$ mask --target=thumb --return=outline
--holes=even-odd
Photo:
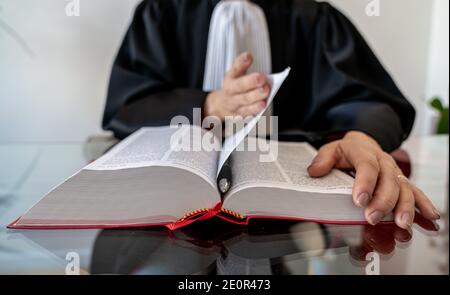
[[[253,61],[253,56],[252,54],[248,52],[244,52],[235,59],[231,68],[226,74],[226,78],[233,79],[235,79],[245,74],[249,67],[252,65]]]
[[[319,149],[318,153],[313,160],[311,164],[307,169],[310,176],[313,177],[321,177],[327,175],[332,169],[336,163],[336,149],[339,142],[334,142],[325,145]]]

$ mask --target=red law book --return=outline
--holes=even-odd
[[[315,149],[307,143],[291,143],[271,141],[249,137],[228,155],[225,163],[220,164],[223,151],[219,149],[207,151],[202,149],[196,151],[170,148],[172,138],[197,131],[208,132],[197,126],[184,126],[178,128],[164,127],[144,128],[131,135],[104,155],[75,174],[53,189],[26,213],[7,227],[17,229],[71,229],[139,227],[162,225],[174,230],[196,221],[216,217],[238,224],[247,224],[251,218],[263,218],[305,220],[337,224],[366,224],[363,209],[354,206],[351,195],[354,178],[336,169],[323,178],[310,178],[306,169],[316,153]],[[229,168],[226,179],[217,171],[223,167]],[[227,180],[226,185],[218,185],[223,179]],[[258,148],[252,151],[251,146]],[[389,216],[386,221],[393,220]]]

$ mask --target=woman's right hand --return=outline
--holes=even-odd
[[[247,71],[254,61],[251,53],[246,52],[236,58],[231,69],[226,74],[224,78],[222,89],[212,92],[208,95],[203,107],[203,113],[204,117],[211,116],[216,116],[223,122],[226,116],[230,116],[234,117],[239,116],[244,117],[253,116],[259,113],[265,108],[267,99],[270,93],[270,86],[267,77],[261,73],[253,73],[247,74]]]

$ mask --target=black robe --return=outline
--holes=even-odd
[[[273,72],[279,72],[290,66],[292,71],[275,98],[273,111],[279,118],[279,131],[280,135],[295,132],[307,134],[312,141],[320,141],[349,130],[363,131],[376,139],[387,152],[398,147],[411,131],[415,115],[414,109],[404,97],[357,30],[347,18],[328,3],[318,3],[308,0],[254,0],[264,10],[267,20],[271,44]],[[103,129],[114,131],[115,137],[122,138],[143,126],[155,126],[168,125],[175,115],[184,115],[192,120],[192,108],[201,108],[208,94],[202,90],[209,24],[212,12],[219,0],[146,0],[139,5],[113,66],[103,121]]]

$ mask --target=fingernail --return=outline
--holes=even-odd
[[[438,219],[442,218],[441,217],[439,211],[435,208],[433,208],[433,212],[437,218]]]
[[[320,159],[314,159],[310,165],[309,164],[308,169],[317,165],[320,163]]]
[[[319,157],[315,157],[317,158],[314,158],[311,165],[316,165],[320,163],[321,162],[321,158]]]
[[[264,77],[263,76],[259,76],[258,75],[257,80],[258,85],[260,85],[264,84],[265,80],[264,82]]]
[[[260,87],[259,90],[261,94],[265,94],[266,92],[266,88],[264,87]]]
[[[244,62],[248,62],[249,60],[249,53],[245,53],[242,58],[242,59]]]
[[[371,225],[375,225],[381,221],[384,216],[384,214],[380,211],[373,211],[368,217],[368,221]]]
[[[412,225],[412,219],[410,214],[408,213],[403,213],[401,216],[400,220],[401,222],[402,223],[408,226],[409,227],[413,226]]]
[[[362,193],[357,197],[357,200],[358,206],[362,207],[366,207],[368,204],[370,200],[370,197],[368,193],[366,192]]]

